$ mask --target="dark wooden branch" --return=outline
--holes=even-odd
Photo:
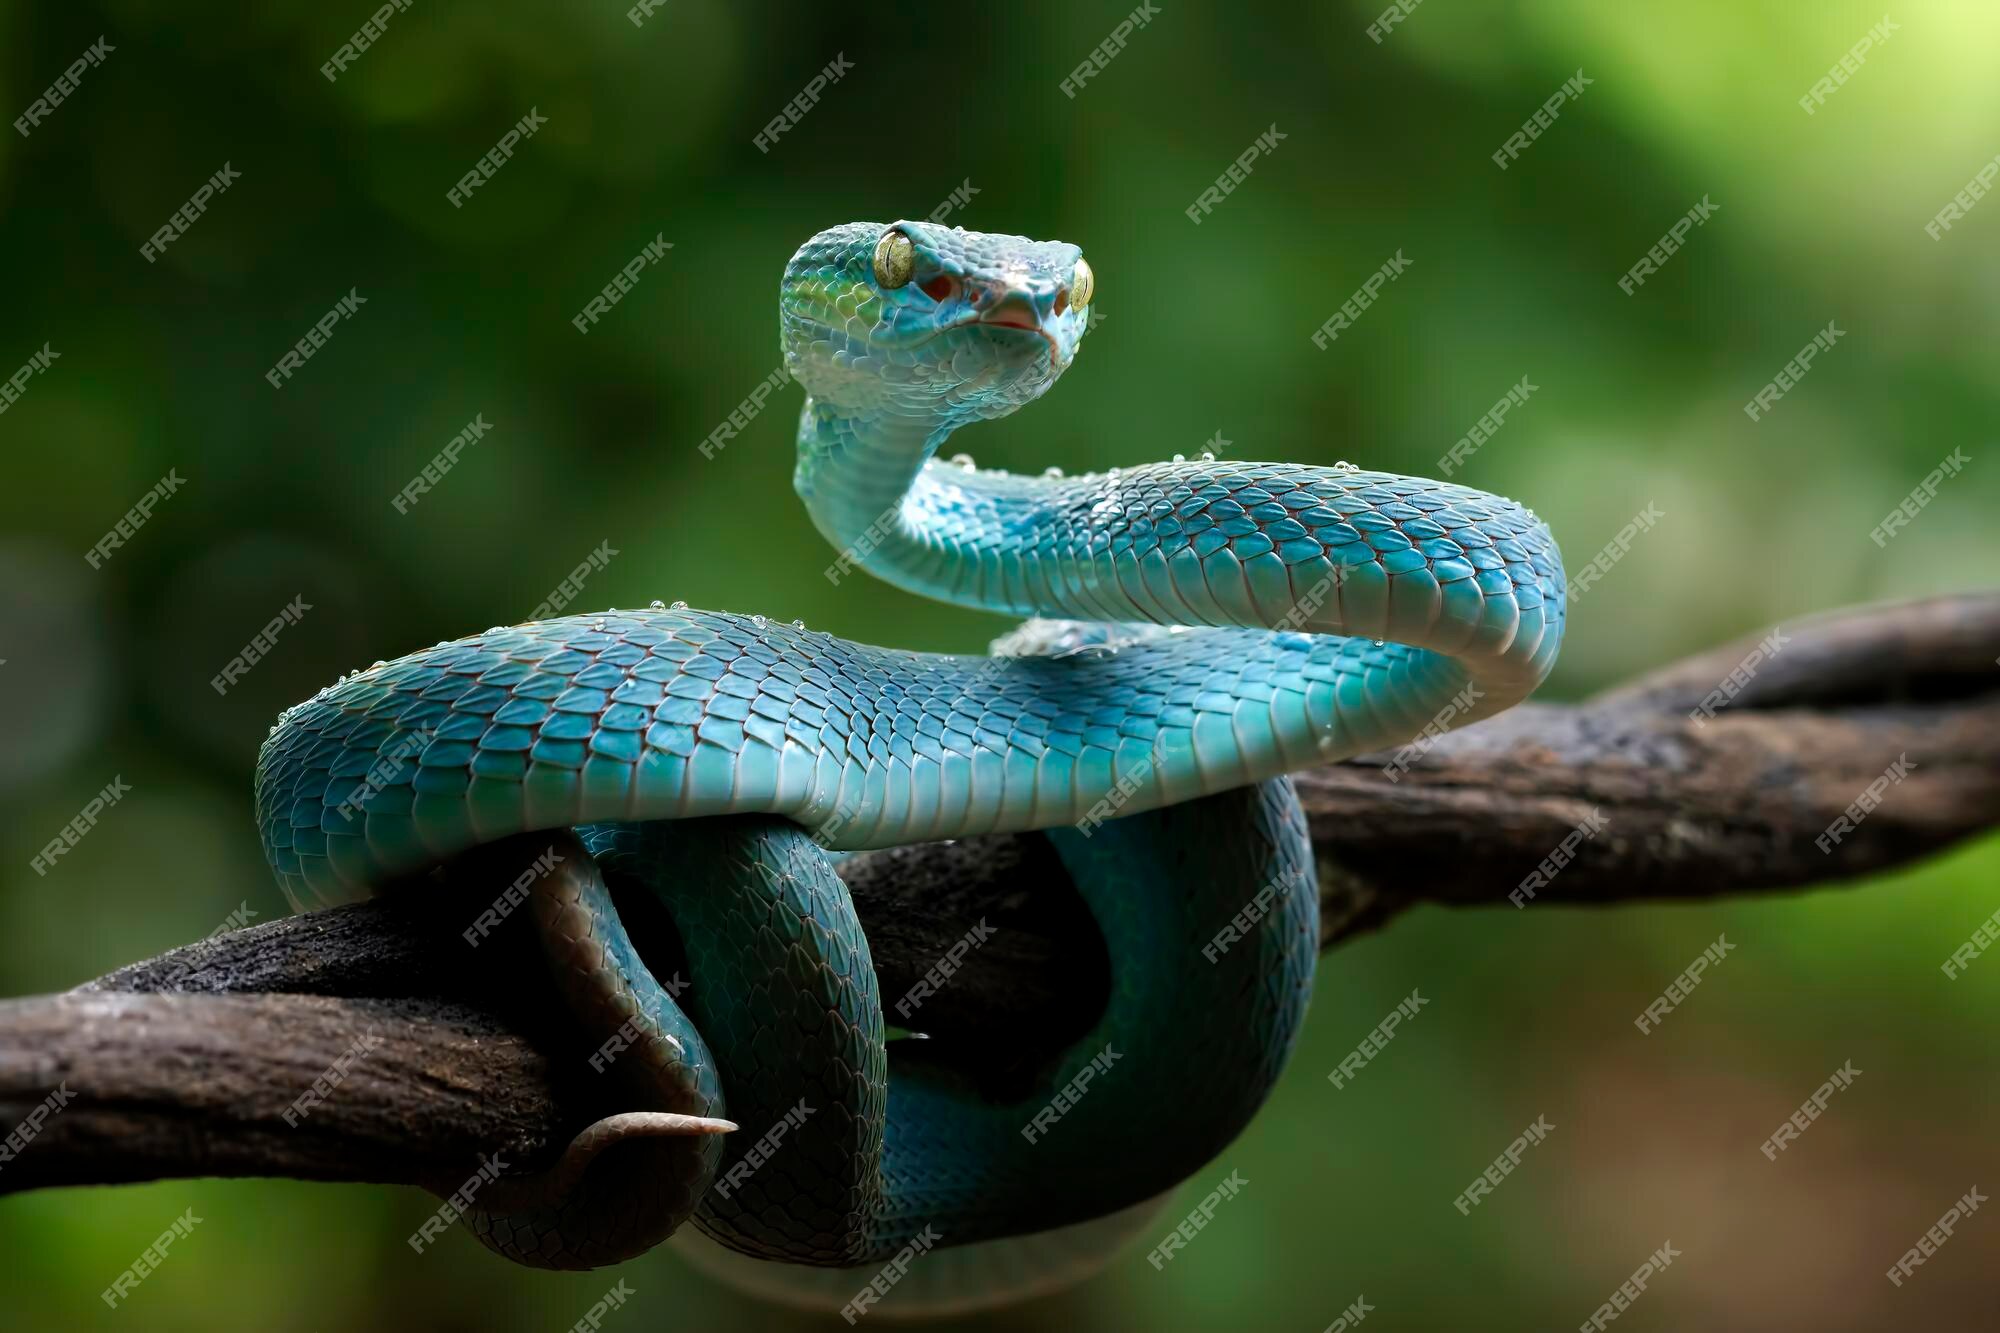
[[[1864,609],[1782,627],[1783,643],[1714,718],[1698,725],[1688,713],[1738,667],[1763,634],[1697,656],[1580,705],[1530,705],[1443,739],[1392,783],[1382,754],[1337,763],[1297,776],[1320,856],[1324,946],[1379,925],[1417,904],[1550,906],[1701,897],[1826,883],[1905,864],[2000,824],[2000,595]],[[264,1175],[456,1185],[486,1153],[519,1167],[539,1163],[595,1113],[573,1041],[557,1026],[520,932],[503,929],[474,952],[457,937],[496,888],[467,883],[266,923],[131,965],[68,994],[0,1002],[0,1134],[62,1088],[71,1096],[0,1169],[0,1190],[197,1175]],[[998,929],[921,1011],[934,1040],[990,1048],[1060,1042],[1090,1021],[1107,985],[1103,949],[1043,838],[1010,834],[866,854],[844,863],[890,1004],[978,920]],[[1899,757],[1915,769],[1828,852],[1815,841]],[[365,1034],[381,1039],[327,1099],[291,1125],[286,1108]],[[1605,822],[1528,901],[1522,882],[1588,816]],[[627,905],[643,939],[646,904]]]

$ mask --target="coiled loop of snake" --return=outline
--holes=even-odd
[[[839,1267],[1035,1233],[1125,1211],[1188,1177],[1235,1138],[1277,1077],[1303,1016],[1318,941],[1312,847],[1285,773],[1481,718],[1527,697],[1551,667],[1563,631],[1564,573],[1548,529],[1514,503],[1462,486],[1354,469],[1206,460],[1029,479],[936,460],[953,431],[1033,401],[1068,367],[1088,326],[1096,281],[1075,247],[908,222],[838,226],[811,239],[788,264],[779,296],[785,365],[805,390],[794,486],[848,568],[939,599],[1037,618],[978,659],[863,646],[759,618],[664,607],[569,617],[490,631],[372,667],[287,712],[266,745],[258,773],[259,819],[271,864],[295,899],[352,896],[495,843],[563,858],[534,888],[536,929],[591,1049],[618,1031],[633,1036],[604,1089],[611,1118],[587,1130],[551,1174],[497,1185],[477,1201],[481,1238],[521,1262],[587,1267],[641,1251],[688,1218],[729,1250],[790,1264]],[[1091,1029],[1003,1102],[975,1075],[980,1053],[899,1041],[891,1058],[866,939],[825,849],[880,847],[998,830],[1048,832],[1104,936],[1113,972],[1111,1000]],[[665,902],[693,984],[671,999],[643,963],[604,887],[607,874]]]

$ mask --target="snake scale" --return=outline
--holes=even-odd
[[[760,617],[662,607],[573,615],[475,634],[357,672],[283,714],[259,758],[256,806],[265,853],[293,902],[335,901],[414,882],[453,859],[548,849],[527,901],[569,1019],[591,1042],[628,1035],[598,1084],[609,1111],[541,1175],[499,1178],[475,1198],[470,1225],[487,1246],[523,1264],[580,1269],[640,1254],[686,1222],[738,1255],[814,1268],[870,1267],[935,1237],[940,1272],[950,1251],[1131,1213],[1207,1163],[1242,1130],[1279,1075],[1305,1014],[1318,941],[1313,848],[1287,773],[1493,714],[1528,696],[1552,667],[1564,623],[1564,572],[1548,528],[1516,503],[1458,485],[1350,468],[1178,459],[1089,475],[1022,477],[937,457],[947,436],[1041,397],[1069,365],[1087,329],[1096,280],[1076,246],[908,222],[842,225],[813,236],[788,262],[779,292],[784,365],[805,391],[793,485],[845,565],[945,602],[1033,618],[983,658],[865,646]],[[1104,936],[1113,978],[1107,1006],[1089,1031],[1004,1094],[979,1077],[978,1054],[888,1040],[868,944],[833,862],[846,850],[1043,829]],[[606,877],[663,902],[691,980],[670,998],[621,923]]]

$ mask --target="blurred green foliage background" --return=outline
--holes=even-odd
[[[796,5],[670,0],[636,27],[622,5],[414,4],[334,83],[319,71],[372,7],[117,3],[0,8],[0,108],[17,115],[101,34],[114,49],[30,135],[0,135],[0,375],[48,344],[61,355],[0,421],[0,994],[47,992],[206,933],[238,909],[284,913],[250,823],[251,767],[275,713],[349,668],[527,615],[601,541],[619,551],[574,609],[679,598],[904,646],[975,652],[1006,623],[821,573],[830,558],[788,490],[795,388],[711,462],[695,446],[777,365],[774,289],[791,249],[835,221],[923,216],[967,183],[977,191],[949,222],[1079,242],[1096,270],[1102,318],[1065,383],[1020,416],[961,437],[985,465],[1077,470],[1197,453],[1218,434],[1232,457],[1356,463],[1420,475],[1519,379],[1539,388],[1458,475],[1536,506],[1578,567],[1649,501],[1666,517],[1579,603],[1549,697],[1574,697],[1741,632],[1853,602],[1992,586],[2000,549],[1992,427],[2000,392],[2000,201],[1933,239],[1923,227],[2000,150],[1999,11],[1984,0],[1916,6],[1811,116],[1797,102],[1883,15],[1861,4],[1429,0],[1375,43],[1371,2],[1255,8],[1169,1],[1073,99],[1058,88],[1129,6]],[[1327,957],[1303,1049],[1263,1117],[1220,1163],[1251,1183],[1163,1273],[1136,1251],[1075,1292],[966,1327],[1323,1328],[1361,1295],[1373,1328],[1575,1327],[1665,1240],[1685,1253],[1626,1318],[1635,1328],[1954,1327],[1991,1307],[2000,1222],[1982,1215],[1899,1291],[1881,1274],[1968,1186],[2000,1182],[1993,1126],[2000,962],[1946,982],[1937,964],[2000,904],[2000,841],[1854,891],[1667,909],[1426,912]],[[810,1323],[723,1292],[662,1251],[608,1274],[553,1276],[506,1267],[462,1234],[418,1257],[403,1242],[436,1201],[412,1189],[205,1181],[0,1198],[0,1322],[9,1328],[558,1329],[620,1276],[639,1294],[606,1328],[792,1328]],[[1776,1165],[1757,1144],[1845,1059],[1866,1076]],[[1434,1003],[1345,1091],[1321,1077],[1413,986]],[[1738,947],[1656,1034],[1639,1037],[1631,1018],[1718,933]],[[188,1206],[206,1220],[115,1314],[97,1293]],[[1538,1113],[1558,1128],[1470,1218],[1451,1201]],[[115,774],[134,790],[45,878],[28,861]],[[1868,532],[1954,447],[1973,461],[1886,550]],[[1760,423],[1740,409],[1829,320],[1848,333]],[[569,318],[656,234],[675,246],[587,336]],[[445,193],[532,106],[549,121],[462,210]],[[350,288],[368,303],[280,390],[262,376]],[[1576,69],[1594,81],[1504,173],[1488,156]],[[295,595],[313,608],[226,697],[208,682]],[[226,160],[242,176],[153,264],[139,247]],[[83,553],[170,469],[185,483],[100,571]],[[1308,337],[1391,254],[1412,265],[1327,351]],[[407,515],[390,500],[477,413],[493,427]],[[767,155],[751,138],[840,52],[855,65]],[[1198,227],[1182,211],[1269,125],[1286,137]],[[1632,296],[1616,280],[1703,198],[1719,210]]]

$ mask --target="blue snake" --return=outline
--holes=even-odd
[[[448,862],[509,856],[568,1020],[588,1035],[604,1110],[544,1172],[494,1179],[470,1202],[469,1225],[488,1247],[527,1265],[586,1268],[639,1254],[688,1222],[729,1252],[796,1268],[863,1269],[928,1249],[924,1264],[1110,1218],[1121,1227],[1231,1143],[1276,1081],[1302,1024],[1317,951],[1313,846],[1287,772],[1411,741],[1497,712],[1530,695],[1554,663],[1564,623],[1564,572],[1548,528],[1515,503],[1455,484],[1341,467],[1178,459],[1087,475],[1022,477],[937,457],[949,436],[1041,397],[1071,363],[1088,328],[1096,279],[1076,246],[908,221],[832,227],[795,252],[779,288],[783,363],[804,391],[794,487],[845,568],[939,600],[1032,618],[983,657],[933,655],[855,644],[792,624],[656,604],[493,629],[356,672],[283,714],[260,755],[256,805],[265,854],[295,905],[417,885]],[[982,1054],[888,1036],[867,941],[834,863],[841,852],[1003,831],[1043,830],[1104,937],[1113,985],[1091,1029],[1004,1090],[981,1076]],[[621,921],[609,884],[656,896],[676,933],[690,980],[668,994]]]

